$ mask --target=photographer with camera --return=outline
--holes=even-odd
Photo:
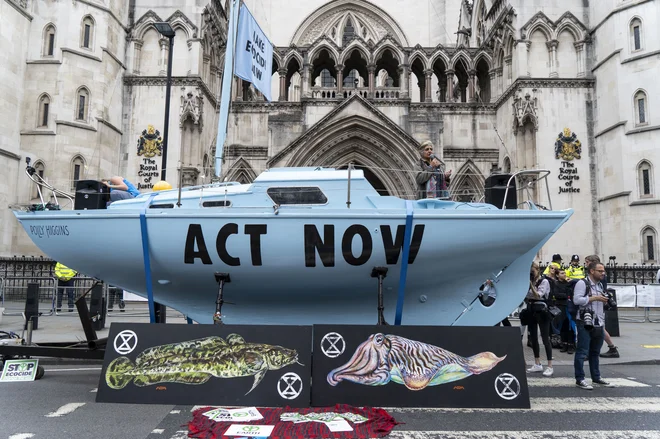
[[[574,362],[574,368],[577,387],[587,390],[593,390],[593,386],[585,380],[584,365],[584,360],[588,358],[592,383],[607,387],[612,387],[610,383],[602,379],[599,368],[599,355],[604,339],[605,313],[605,305],[611,299],[606,296],[601,282],[605,275],[605,269],[602,263],[593,261],[587,267],[587,277],[575,284],[573,302],[579,307],[577,317],[577,347]]]

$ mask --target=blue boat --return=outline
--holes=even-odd
[[[223,321],[228,324],[374,324],[378,316],[378,279],[371,277],[375,267],[387,267],[381,290],[385,320],[408,325],[496,325],[522,302],[529,286],[529,268],[537,252],[571,215],[573,210],[556,211],[539,208],[532,202],[525,202],[526,209],[502,209],[487,203],[467,203],[435,199],[411,200],[379,195],[361,171],[323,168],[277,168],[261,173],[252,184],[222,183],[142,194],[134,199],[113,202],[107,209],[70,211],[22,209],[13,211],[30,238],[45,254],[85,274],[147,297],[150,282],[154,301],[176,309],[198,323],[212,323],[219,289],[215,273],[228,273],[231,279],[223,288]],[[485,279],[493,279],[498,298],[489,308],[476,299]]]

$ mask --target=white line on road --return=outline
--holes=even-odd
[[[171,409],[170,414],[180,414],[181,412],[181,410],[172,410]]]
[[[20,433],[18,434],[12,435],[7,439],[28,439],[34,437],[34,434],[30,433]]]
[[[186,430],[180,430],[182,431],[178,431],[169,439],[188,439],[188,431]]]
[[[150,433],[155,434],[160,434],[164,433],[165,430],[163,429],[155,429]]]
[[[62,406],[55,411],[44,416],[47,417],[60,417],[71,413],[77,409],[85,405],[87,403],[70,403]]]
[[[602,431],[579,430],[575,431],[471,431],[467,432],[445,431],[392,431],[388,437],[395,439],[435,439],[439,438],[448,439],[480,439],[484,438],[495,439],[550,439],[554,438],[589,439],[660,439],[660,432],[656,431]]]
[[[529,387],[575,387],[575,379],[562,377],[558,378],[540,378],[528,377],[527,379]],[[607,381],[618,387],[651,387],[648,385],[637,381],[633,381],[629,379],[621,378],[608,378]]]
[[[61,372],[82,371],[99,371],[103,368],[99,367],[96,367],[92,368],[77,368],[57,369],[45,369],[45,372]]]
[[[91,390],[90,393],[96,393],[98,392],[98,388],[95,388]]]
[[[449,412],[472,413],[527,413],[531,412],[554,413],[593,413],[593,408],[597,407],[599,413],[635,412],[652,413],[660,413],[660,397],[637,398],[631,397],[612,398],[596,396],[592,397],[556,398],[530,398],[531,404],[531,409],[501,409],[487,408],[483,409],[469,408],[385,408],[394,412],[436,413]],[[596,389],[593,391],[589,391],[589,395],[596,395],[609,389]]]

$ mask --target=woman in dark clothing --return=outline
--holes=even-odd
[[[555,305],[562,311],[555,321],[560,330],[560,334],[562,345],[560,351],[573,354],[575,350],[575,336],[572,331],[567,311],[568,306],[568,302],[572,297],[574,284],[569,281],[564,270],[560,268],[557,272],[557,279],[553,293],[553,300]]]
[[[431,198],[449,198],[449,193],[448,188],[450,180],[451,171],[444,171],[444,165],[433,153],[433,143],[427,140],[420,145],[420,150],[421,156],[418,165],[419,171],[416,175],[416,180],[418,187],[418,199]]]
[[[552,347],[549,336],[550,332],[550,315],[547,311],[547,303],[551,289],[550,282],[547,278],[540,276],[540,268],[535,261],[530,270],[530,285],[528,293],[525,300],[528,305],[528,311],[532,316],[532,320],[529,326],[529,336],[532,342],[532,347],[536,364],[527,369],[527,372],[543,372],[543,376],[549,377],[553,375],[552,358]],[[540,349],[538,339],[538,333],[539,329],[545,349],[548,363],[547,367],[544,371],[540,358]]]

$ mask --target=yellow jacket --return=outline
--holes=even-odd
[[[64,265],[58,262],[57,263],[55,267],[55,274],[58,279],[63,281],[67,281],[74,277],[77,273],[75,270],[71,269]]]
[[[566,274],[568,278],[573,279],[581,279],[585,278],[585,271],[584,267],[579,265],[575,266],[571,265],[566,271]]]

